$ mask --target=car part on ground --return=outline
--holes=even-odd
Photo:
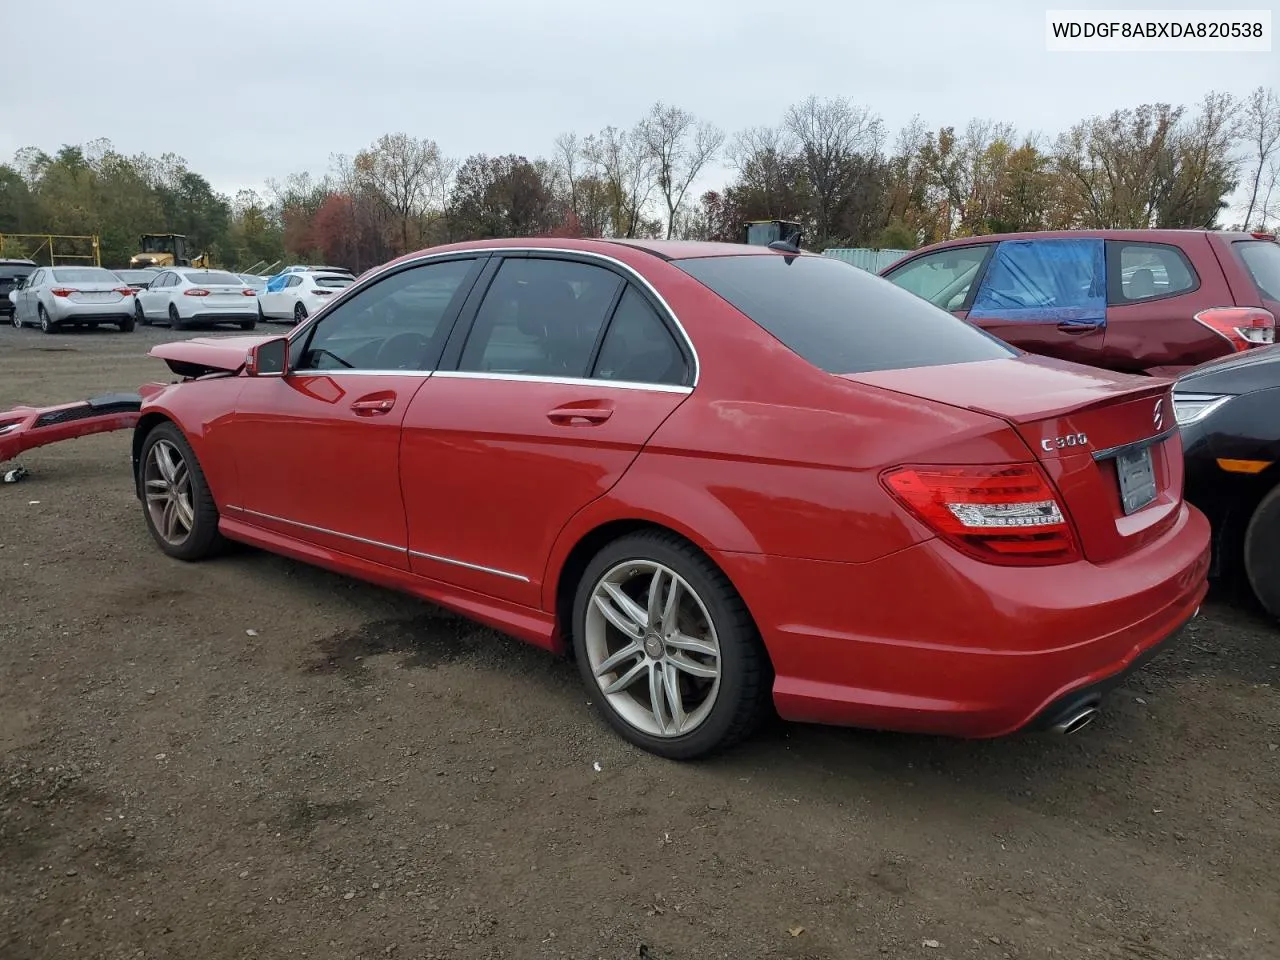
[[[1174,403],[1185,450],[1187,498],[1207,515],[1212,525],[1214,553],[1211,576],[1228,582],[1244,583],[1269,614],[1280,619],[1280,416],[1280,346],[1227,358],[1197,368],[1183,375],[1175,384]]]
[[[1280,245],[1273,234],[1192,230],[1075,230],[1069,231],[978,236],[942,242],[914,251],[880,272],[882,276],[1021,349],[1104,368],[1171,377],[1199,363],[1275,342],[1276,317],[1280,314]]]
[[[138,419],[141,398],[139,394],[117,393],[99,396],[82,401],[41,408],[20,406],[0,413],[0,464],[26,451],[64,440],[134,427]]]
[[[148,528],[166,554],[196,560],[229,538],[416,595],[553,651],[575,650],[593,703],[627,740],[668,758],[700,757],[745,736],[770,700],[784,719],[983,738],[1035,726],[1070,733],[1087,723],[1103,691],[1194,617],[1207,587],[1209,524],[1182,499],[1182,452],[1168,383],[1022,354],[876,276],[823,257],[755,246],[651,241],[513,240],[451,245],[407,256],[368,274],[285,336],[209,338],[160,344],[151,350],[184,380],[146,386],[133,444],[134,477]]]

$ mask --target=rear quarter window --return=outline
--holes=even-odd
[[[1245,268],[1253,280],[1263,298],[1280,302],[1280,243],[1267,240],[1237,241],[1233,246]]]
[[[860,268],[822,256],[744,255],[676,260],[672,263],[720,296],[809,363],[831,374],[845,374],[1003,359],[1017,355],[1017,351],[905,289]]]

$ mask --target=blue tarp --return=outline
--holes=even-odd
[[[998,319],[1053,323],[1080,323],[1092,326],[1106,325],[1106,275],[1104,242],[1100,239],[1005,240],[998,245],[969,314],[970,319]]]

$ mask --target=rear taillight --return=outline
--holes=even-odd
[[[1269,345],[1275,342],[1275,317],[1270,311],[1256,307],[1217,307],[1204,310],[1196,314],[1194,319],[1229,341],[1237,352],[1242,352],[1252,347]]]
[[[251,288],[248,288],[242,291],[242,295],[248,297],[252,297],[256,295],[256,291]]]
[[[132,295],[136,292],[134,288],[126,286],[119,288],[114,288],[113,292],[115,292],[124,296],[128,296]]]
[[[202,297],[211,295],[209,290],[201,288],[193,288],[184,291],[184,296],[189,296]]]
[[[333,291],[324,289],[317,289],[311,292],[315,294],[322,296],[327,296],[332,295]]]
[[[1066,563],[1080,558],[1074,534],[1056,495],[1043,471],[1035,464],[977,466],[917,466],[897,468],[886,472],[881,478],[888,490],[927,526],[961,551],[981,561],[1009,565],[1038,565]]]
[[[74,293],[79,292],[70,288],[57,287],[59,288],[52,288],[50,292],[57,297],[67,297]]]

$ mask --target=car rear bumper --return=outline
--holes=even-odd
[[[780,716],[791,720],[977,738],[998,736],[1052,721],[1053,709],[1104,688],[1173,635],[1194,615],[1207,591],[1210,528],[1202,513],[1184,504],[1173,530],[1137,552],[1111,563],[1019,568],[998,567],[969,559],[934,539],[867,564],[845,564],[721,552],[715,557],[743,595],[759,626],[775,670],[774,700]]]
[[[224,323],[239,323],[259,320],[256,308],[251,310],[232,310],[207,311],[184,316],[181,318],[188,323],[205,323],[209,324]]]
[[[93,322],[113,324],[128,320],[134,316],[134,298],[128,298],[112,303],[88,303],[80,304],[63,301],[55,303],[53,309],[48,311],[50,320],[55,323],[82,323]]]

